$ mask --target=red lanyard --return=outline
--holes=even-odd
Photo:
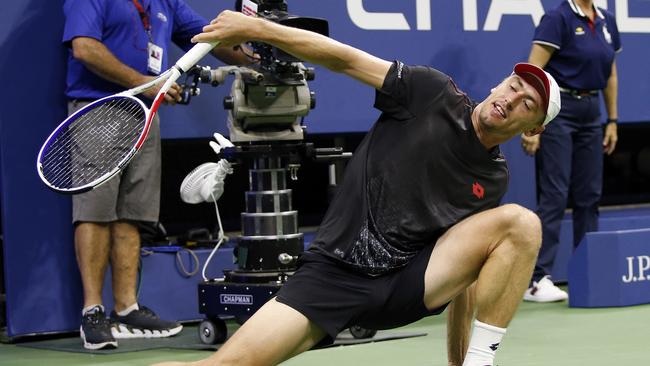
[[[133,0],[133,2],[139,14],[145,30],[149,33],[151,31],[151,27],[149,19],[149,16],[143,7],[140,3],[139,0]]]

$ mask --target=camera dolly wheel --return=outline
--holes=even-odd
[[[364,339],[371,338],[375,336],[377,332],[377,330],[363,328],[363,327],[356,325],[349,328],[349,331],[355,339]]]
[[[198,330],[199,336],[202,343],[210,345],[216,345],[214,344],[224,343],[227,338],[227,327],[225,321],[217,317],[211,317],[200,322]]]

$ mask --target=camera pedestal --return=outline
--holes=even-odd
[[[249,166],[249,189],[246,193],[246,211],[241,214],[242,232],[234,252],[238,269],[224,271],[225,278],[201,282],[198,287],[199,312],[207,317],[199,326],[199,335],[202,342],[208,344],[222,343],[227,337],[227,329],[223,317],[234,317],[241,325],[265,303],[272,298],[294,272],[298,256],[304,249],[304,235],[298,231],[297,211],[293,210],[291,190],[286,187],[287,173],[292,180],[297,179],[296,172],[300,162],[306,159],[329,162],[339,159],[347,159],[352,155],[339,148],[316,149],[311,143],[293,141],[281,143],[275,142],[233,146],[222,150],[221,155],[230,161],[246,161]],[[355,338],[370,338],[377,332],[356,326],[350,331]]]
[[[295,269],[297,257],[304,249],[304,235],[298,231],[298,212],[292,208],[292,190],[287,188],[287,171],[294,179],[298,161],[304,156],[311,145],[300,142],[288,143],[261,144],[237,146],[224,149],[223,156],[232,161],[246,161],[249,166],[249,189],[246,193],[246,212],[241,213],[242,234],[238,239],[238,244],[233,253],[239,269],[224,271],[225,278],[201,282],[198,287],[199,311],[207,317],[199,326],[199,336],[203,343],[214,344],[226,341],[227,331],[222,316],[233,316],[241,325],[265,303],[272,298]]]

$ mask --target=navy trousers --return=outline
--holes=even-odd
[[[576,97],[562,92],[562,108],[560,114],[548,124],[540,139],[540,150],[536,153],[537,181],[539,193],[537,213],[541,219],[543,232],[542,245],[532,279],[536,281],[551,273],[559,242],[560,225],[570,196],[573,203],[573,244],[575,249],[586,232],[598,230],[598,208],[602,191],[603,151],[602,143],[603,137],[602,123],[600,119],[600,96]]]

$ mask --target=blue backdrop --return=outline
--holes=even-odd
[[[69,198],[48,191],[39,180],[35,170],[35,159],[41,142],[65,116],[64,82],[66,50],[60,44],[63,25],[62,0],[4,1],[0,21],[0,130],[0,200],[4,241],[9,336],[73,330],[78,326],[81,291],[73,250]],[[486,96],[491,88],[509,73],[513,64],[526,59],[534,27],[545,10],[560,4],[560,0],[429,1],[352,0],[342,1],[289,0],[290,12],[329,19],[332,37],[364,49],[386,59],[399,59],[407,63],[432,65],[451,75],[463,89],[476,99]],[[620,86],[620,116],[622,121],[650,121],[650,70],[647,66],[650,40],[650,2],[642,0],[612,0],[605,4],[617,14],[624,50],[618,61]],[[366,131],[378,113],[371,108],[373,91],[357,82],[318,68],[316,80],[310,84],[318,99],[317,107],[306,119],[309,132]],[[203,93],[188,106],[165,108],[162,112],[162,131],[165,138],[206,137],[216,130],[225,131],[224,113],[219,106],[229,87],[203,87]],[[532,159],[524,156],[516,141],[503,147],[512,170],[511,186],[506,199],[533,207],[534,179]],[[232,8],[234,0],[188,0],[189,4],[209,18],[225,8]],[[178,51],[170,59],[181,55]]]
[[[331,37],[389,60],[399,59],[406,63],[431,65],[452,76],[458,85],[473,98],[481,99],[510,72],[514,63],[527,60],[535,27],[546,9],[554,8],[564,0],[494,0],[490,1],[468,0],[457,1],[409,0],[401,1],[379,0],[348,0],[342,1],[288,0],[289,11],[295,14],[325,18],[329,21]],[[620,88],[619,97],[620,121],[644,121],[650,120],[650,104],[646,101],[650,92],[650,71],[647,66],[650,53],[650,2],[646,0],[595,1],[615,13],[622,36],[623,50],[618,60]],[[374,94],[371,89],[344,76],[332,73],[322,68],[317,68],[316,79],[309,85],[317,95],[317,107],[306,117],[306,124],[310,132],[366,131],[378,114],[372,107]],[[168,108],[162,113],[164,119],[162,131],[164,137],[185,137],[208,136],[215,130],[225,132],[225,113],[221,107],[222,98],[230,91],[228,83],[214,90],[208,86],[202,88],[203,94],[193,102],[191,108],[178,107]],[[188,1],[204,15],[211,17],[223,1],[196,1]],[[232,7],[231,1],[225,0],[226,7]]]

